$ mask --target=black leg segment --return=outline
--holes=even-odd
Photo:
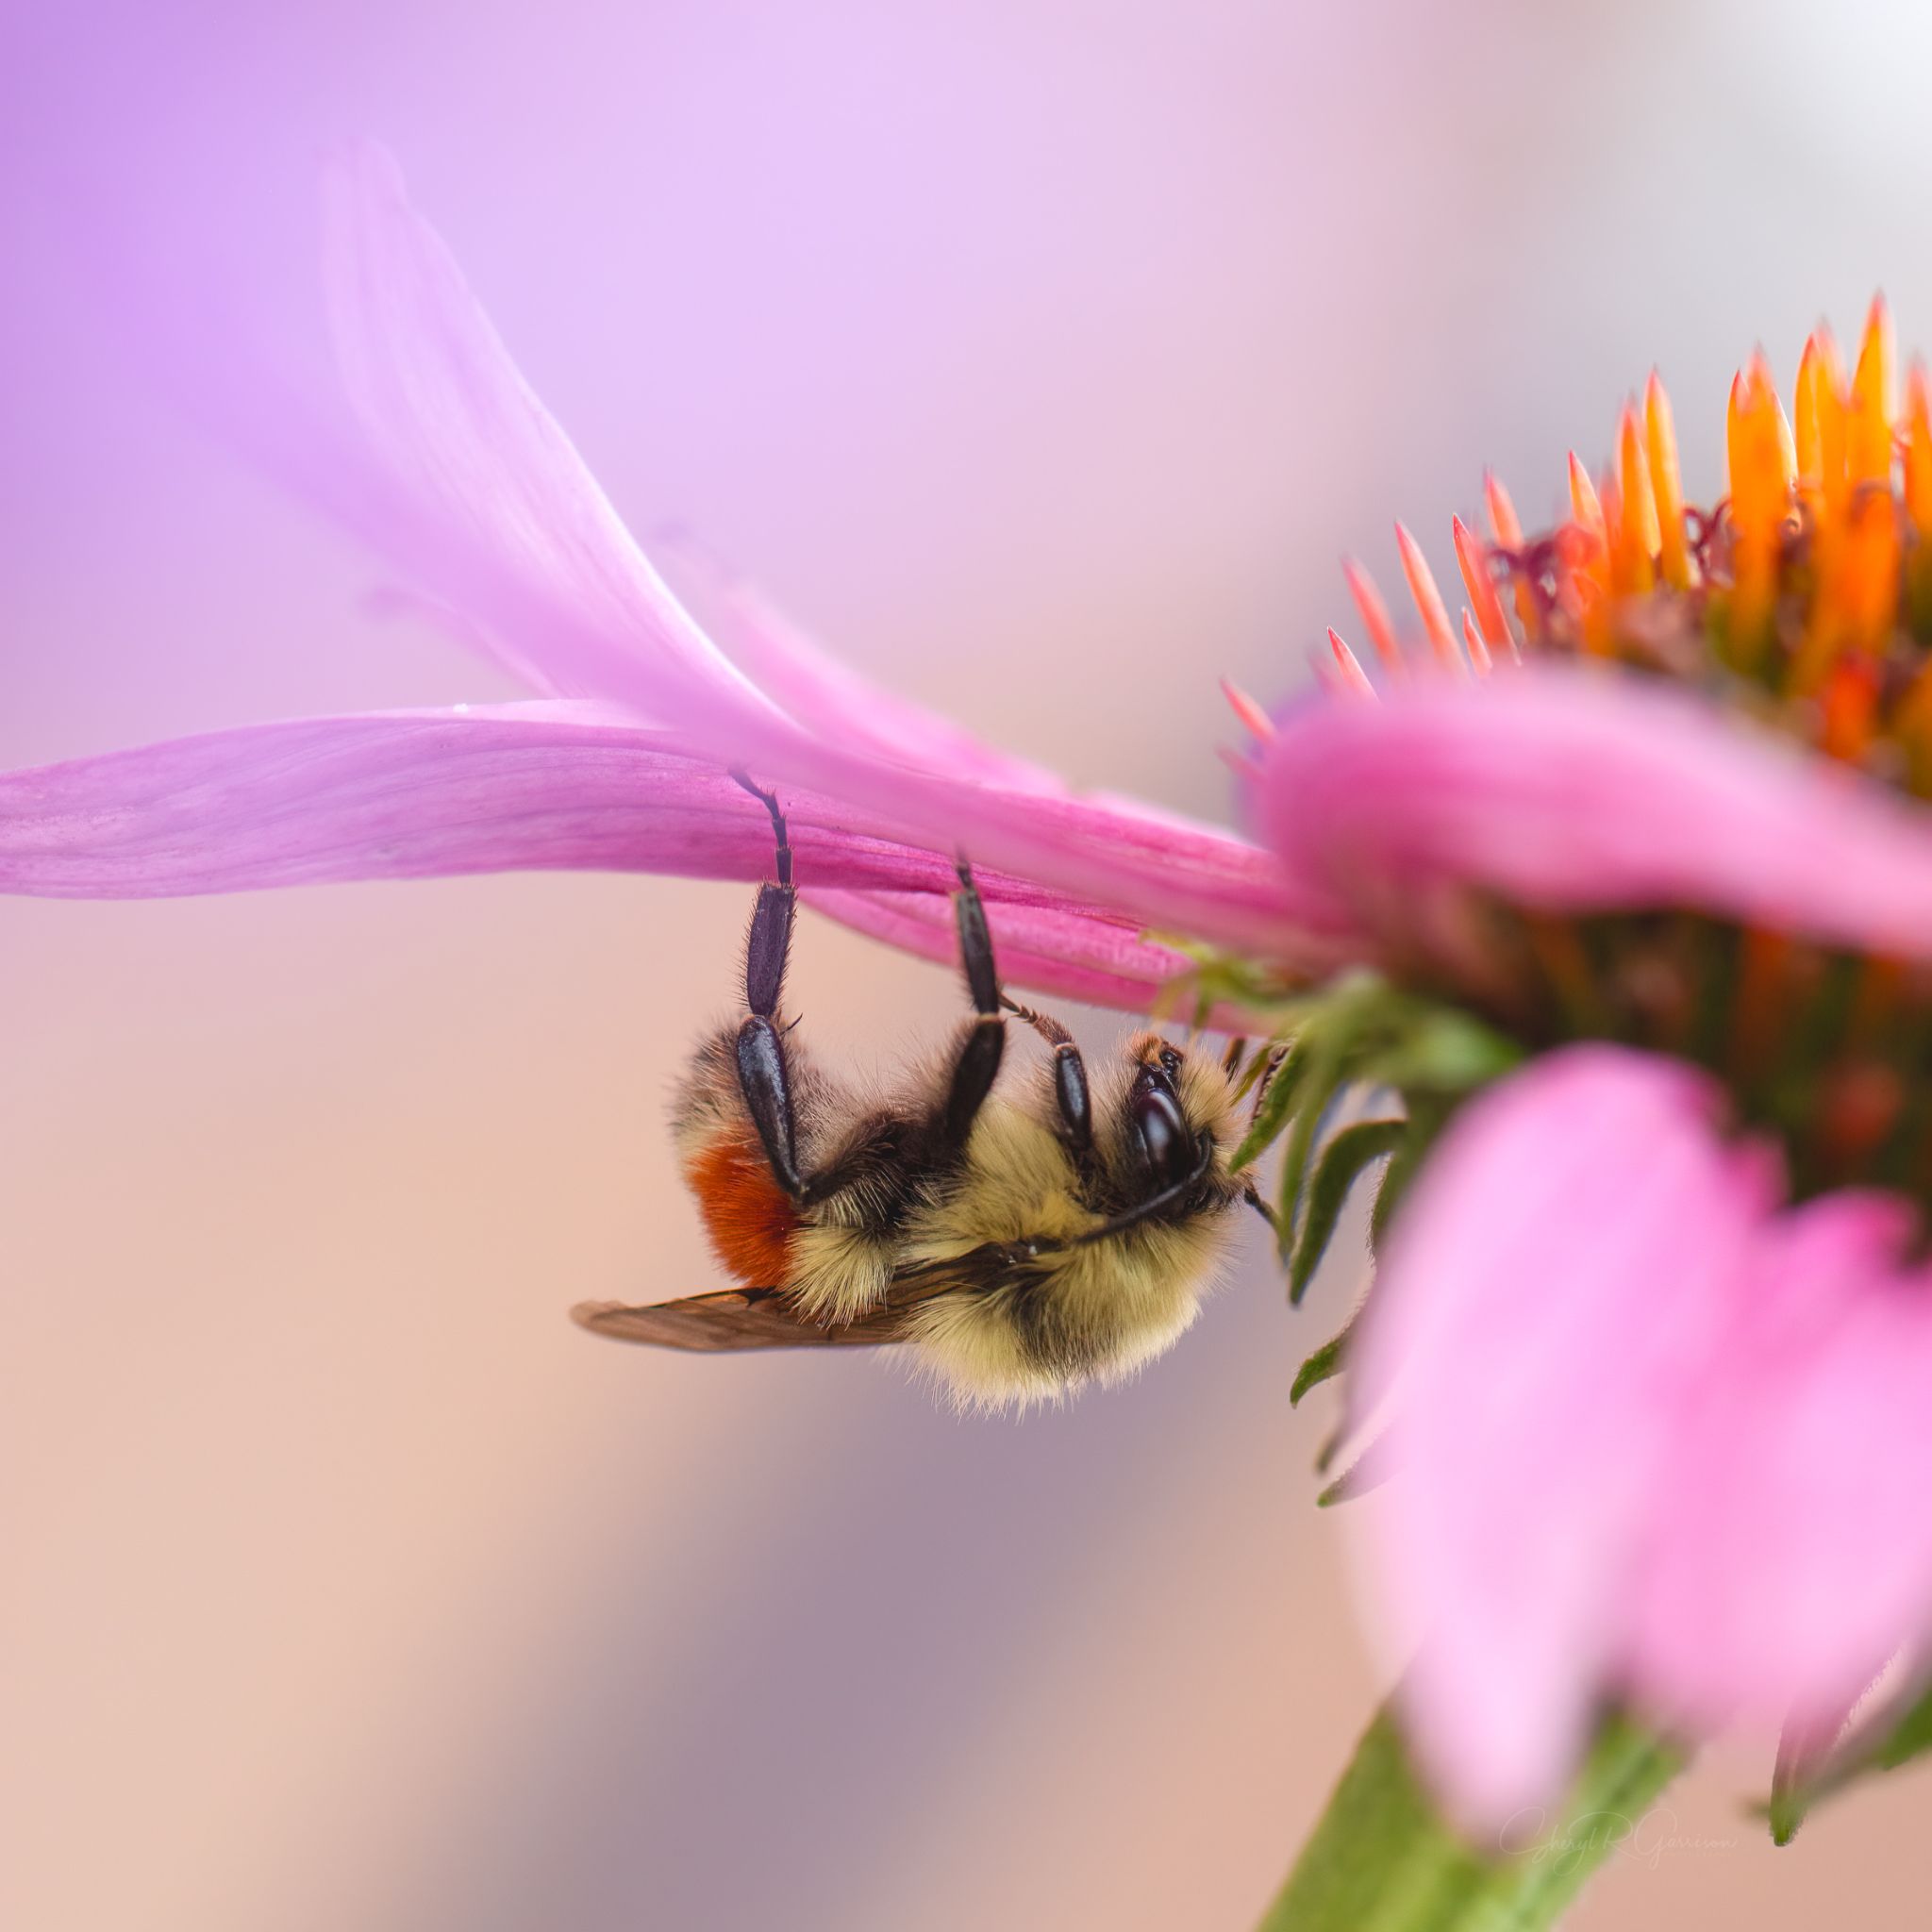
[[[984,909],[968,864],[962,858],[958,868],[961,890],[954,896],[962,966],[975,1010],[982,1016],[999,1014],[1002,1007],[991,941]]]
[[[1005,1048],[1005,1024],[990,931],[969,865],[959,861],[960,889],[955,899],[962,965],[976,1014],[975,1023],[962,1043],[954,1069],[941,1124],[942,1139],[951,1149],[963,1146],[979,1109],[994,1083]]]
[[[746,948],[745,996],[749,1011],[740,1029],[735,1052],[741,1091],[775,1179],[794,1201],[804,1194],[804,1182],[797,1166],[795,1119],[782,1035],[777,1021],[795,908],[791,851],[785,819],[774,794],[759,788],[742,772],[732,772],[733,779],[767,808],[776,842],[776,883],[760,885]]]
[[[770,817],[776,843],[776,882],[780,888],[789,890],[792,883],[792,855],[786,820],[774,793],[758,786],[743,771],[734,769],[729,774],[738,785],[764,806]]]
[[[775,1019],[782,992],[796,901],[791,887],[761,885],[749,933],[746,955],[746,1002],[752,1013],[770,1021]]]
[[[1024,1007],[1003,995],[1006,1009],[1033,1028],[1054,1050],[1054,1070],[1058,1108],[1069,1147],[1082,1158],[1091,1152],[1092,1140],[1091,1105],[1087,1074],[1079,1049],[1063,1024],[1052,1017]]]
[[[802,1199],[806,1187],[797,1168],[794,1117],[782,1039],[769,1017],[753,1013],[741,1023],[735,1055],[741,1091],[775,1179],[792,1200]]]

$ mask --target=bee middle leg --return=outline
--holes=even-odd
[[[782,1033],[777,1021],[795,909],[791,850],[785,817],[774,794],[758,787],[742,772],[733,771],[732,778],[767,808],[776,841],[776,882],[760,884],[747,941],[745,977],[746,1016],[741,1024],[735,1049],[740,1088],[775,1180],[792,1200],[803,1200],[807,1187],[797,1166],[795,1117]]]

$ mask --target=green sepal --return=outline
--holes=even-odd
[[[1372,1251],[1380,1256],[1390,1224],[1420,1171],[1425,1158],[1448,1118],[1449,1104],[1435,1096],[1410,1100],[1408,1132],[1397,1146],[1378,1190],[1370,1221],[1370,1241]]]
[[[1316,1500],[1317,1507],[1325,1509],[1360,1497],[1382,1486],[1394,1473],[1394,1467],[1379,1440],[1370,1442],[1343,1473],[1319,1491]]]
[[[1294,1251],[1301,1212],[1303,1187],[1317,1132],[1332,1100],[1347,1080],[1341,1043],[1325,1036],[1310,1045],[1307,1059],[1298,1082],[1298,1099],[1278,1177],[1277,1245],[1282,1261],[1289,1262]]]
[[[1290,1302],[1298,1306],[1333,1237],[1349,1194],[1365,1167],[1397,1150],[1409,1127],[1404,1119],[1382,1119],[1358,1123],[1337,1133],[1323,1154],[1307,1191],[1307,1206],[1303,1230],[1294,1247],[1290,1284]]]
[[[1280,1135],[1296,1102],[1296,1093],[1308,1059],[1307,1047],[1299,1041],[1288,1047],[1274,1069],[1246,1135],[1231,1158],[1230,1166],[1237,1174],[1251,1164]],[[1262,1063],[1263,1056],[1257,1055],[1257,1064]]]
[[[1456,1008],[1407,1001],[1400,1009],[1400,1024],[1391,1045],[1365,1061],[1357,1077],[1393,1087],[1406,1093],[1421,1091],[1461,1096],[1513,1071],[1524,1058],[1524,1048],[1478,1019]]]
[[[1296,1407],[1304,1395],[1339,1374],[1343,1365],[1343,1354],[1354,1325],[1353,1321],[1305,1359],[1296,1373],[1290,1392],[1291,1407]]]
[[[1864,1724],[1835,1749],[1810,1757],[1782,1747],[1770,1798],[1757,1808],[1767,1819],[1774,1840],[1779,1847],[1790,1843],[1811,1809],[1867,1776],[1897,1769],[1932,1751],[1932,1686],[1926,1686],[1902,1704],[1895,1704]]]
[[[1386,1706],[1365,1735],[1258,1932],[1536,1932],[1556,1923],[1595,1869],[1629,1838],[1643,1811],[1682,1764],[1678,1752],[1617,1715],[1605,1720],[1555,1826],[1519,1840],[1512,1835],[1489,1854],[1475,1849],[1441,1819],[1411,1767],[1393,1718]]]

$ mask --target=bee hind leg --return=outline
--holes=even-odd
[[[745,974],[746,1013],[736,1041],[736,1062],[741,1092],[775,1180],[792,1200],[802,1200],[807,1188],[797,1164],[795,1115],[778,1013],[795,909],[791,850],[786,821],[774,794],[757,786],[744,772],[732,771],[731,777],[763,805],[770,816],[776,843],[776,882],[760,884],[747,941]]]

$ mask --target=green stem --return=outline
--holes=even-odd
[[[1605,1720],[1566,1805],[1549,1821],[1526,1813],[1499,1835],[1497,1849],[1479,1853],[1441,1821],[1417,1781],[1389,1708],[1383,1707],[1366,1734],[1258,1932],[1532,1932],[1554,1924],[1595,1869],[1637,1840],[1643,1812],[1683,1762],[1677,1752],[1619,1716]]]

